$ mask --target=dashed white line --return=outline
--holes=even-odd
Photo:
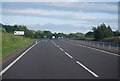
[[[64,53],[69,56],[71,58],[73,58],[71,55],[66,52]]]
[[[90,73],[95,77],[100,77],[98,75],[89,69],[81,63],[78,61],[75,62],[78,64]],[[64,52],[66,55],[72,59],[73,58],[69,53],[65,52]],[[62,52],[63,49],[59,47],[59,48]],[[54,44],[55,44],[53,41],[51,42]],[[73,44],[75,43],[70,43]],[[58,46],[58,45],[57,44],[57,46]],[[74,60],[75,60],[75,59],[74,58]]]
[[[59,48],[58,44],[57,47]]]
[[[57,46],[53,41],[54,40],[51,40],[54,45]]]
[[[58,48],[62,51],[64,50],[62,48]]]
[[[29,48],[16,59],[11,63],[4,69],[0,72],[0,76],[1,76],[11,67],[22,57],[31,49],[38,43],[36,43]]]
[[[78,61],[75,62],[77,63],[81,66],[86,70],[92,74],[93,76],[98,77],[100,77],[98,75],[89,69],[81,63]]]

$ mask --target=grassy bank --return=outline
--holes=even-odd
[[[115,43],[120,44],[120,38],[118,37],[113,37],[109,38],[106,38],[100,41],[104,42]]]
[[[90,41],[94,40],[94,38],[86,37],[82,37],[78,39],[75,40],[86,40]]]
[[[109,38],[105,38],[101,40],[97,41],[100,42],[106,42],[113,43],[120,44],[120,38],[118,37],[111,37]],[[83,40],[94,41],[94,38],[82,37],[84,38],[76,39],[77,40]]]
[[[33,43],[33,41],[37,40],[35,39],[26,38],[22,36],[16,36],[12,34],[8,33],[4,33],[6,32],[2,33],[2,56],[0,56],[1,59],[1,57],[4,58],[8,56],[16,51],[17,51]]]

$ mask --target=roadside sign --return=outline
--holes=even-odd
[[[24,31],[14,31],[14,35],[24,35]]]
[[[44,36],[44,38],[47,38],[47,36]]]

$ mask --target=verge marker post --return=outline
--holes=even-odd
[[[109,49],[111,49],[111,44],[109,44]]]
[[[91,42],[90,40],[90,44],[91,46]]]
[[[103,44],[103,49],[104,47],[104,42]]]
[[[99,42],[98,44],[98,49],[99,47]]]
[[[117,52],[119,48],[118,44],[117,43]]]

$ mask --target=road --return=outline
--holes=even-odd
[[[117,79],[118,77],[118,56],[117,56],[96,50],[84,47],[71,43],[67,41],[59,40],[40,40],[33,46],[29,49],[16,61],[6,68],[4,70],[2,76],[3,79]]]

